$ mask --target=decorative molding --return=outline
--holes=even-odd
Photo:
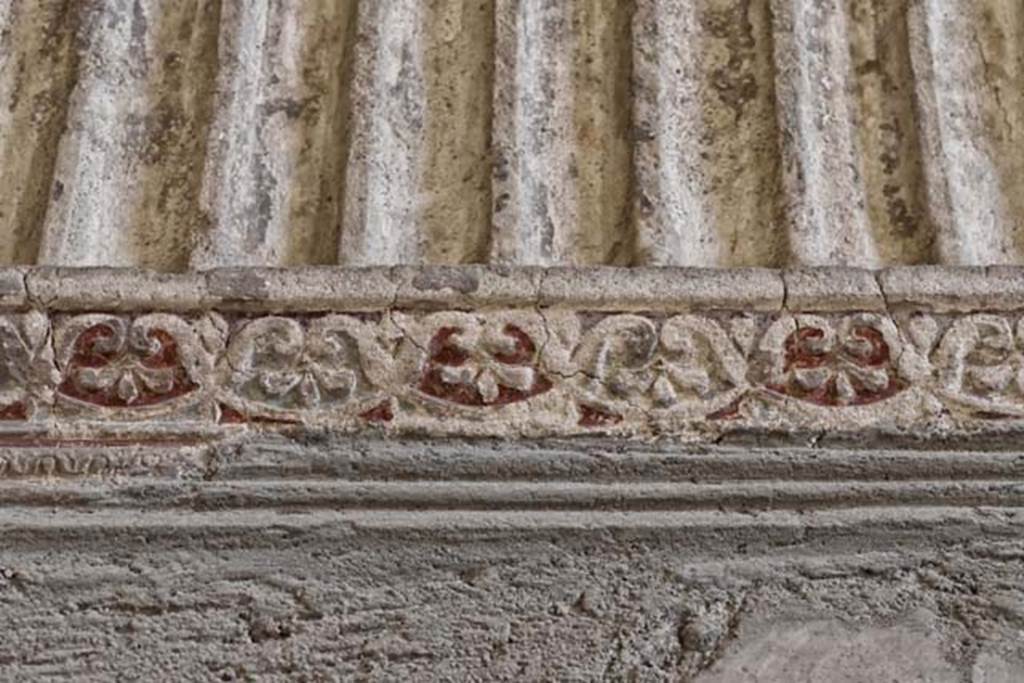
[[[0,416],[8,432],[105,437],[151,431],[158,423],[205,439],[246,429],[328,428],[344,432],[371,430],[413,434],[540,437],[606,434],[714,440],[729,432],[885,431],[924,435],[1003,429],[1024,417],[1024,271],[941,269],[871,273],[864,271],[640,271],[625,280],[618,270],[395,269],[378,270],[218,271],[176,277],[106,270],[24,272],[4,279],[29,284],[0,314]],[[133,292],[127,302],[114,292]]]

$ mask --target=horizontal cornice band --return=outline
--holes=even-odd
[[[521,438],[605,435],[634,439],[677,437],[691,443],[716,443],[742,435],[818,440],[836,434],[866,442],[990,438],[1014,441],[1024,425],[1024,268],[907,268],[875,272],[849,269],[770,270],[482,268],[228,269],[173,275],[110,269],[13,269],[0,273],[0,330],[4,349],[0,391],[0,445],[151,441],[207,442],[240,433],[315,430],[342,433]]]
[[[36,308],[54,311],[188,311],[214,309],[265,312],[377,311],[392,308],[465,310],[498,307],[559,307],[601,311],[680,311],[728,309],[767,312],[786,310],[815,311],[922,309],[932,311],[1002,311],[1024,308],[1024,268],[1011,266],[979,267],[915,266],[875,271],[845,268],[821,268],[794,270],[669,268],[552,268],[475,266],[365,267],[361,268],[311,267],[280,269],[254,268],[227,268],[179,274],[112,268],[8,268],[0,270],[0,309]]]

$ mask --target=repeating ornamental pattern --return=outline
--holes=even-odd
[[[305,315],[127,314],[49,315],[31,312],[0,316],[0,423],[131,425],[150,420],[224,428],[304,424],[346,429],[376,427],[458,434],[571,434],[607,431],[698,434],[703,430],[819,428],[825,415],[856,427],[975,426],[1024,417],[1024,320],[1019,315],[902,313],[898,315],[858,312],[820,314],[727,312],[669,315],[523,309],[483,311],[397,312]]]
[[[362,412],[386,397],[382,388],[391,385],[390,366],[374,325],[349,316],[332,315],[304,322],[284,317],[266,317],[242,323],[231,341],[217,371],[224,404],[245,415],[290,419],[306,414],[345,416]]]
[[[541,368],[540,349],[546,334],[539,316],[527,314],[511,314],[482,318],[473,314],[448,313],[429,316],[417,328],[416,336],[425,343],[421,346],[416,339],[406,346],[406,364],[416,388],[422,395],[443,403],[473,408],[495,407],[523,402],[550,391],[554,384]]]
[[[635,315],[622,315],[606,318],[589,331],[574,354],[581,376],[576,384],[587,409],[601,411],[616,421],[629,415],[653,411],[690,416],[701,416],[720,409],[735,400],[747,389],[746,362],[739,349],[716,321],[694,316],[680,316],[662,322]]]
[[[897,329],[891,320],[875,314],[855,314],[832,320],[810,315],[784,316],[770,326],[761,345],[768,356],[768,375],[765,385],[769,390],[810,403],[829,407],[868,405],[891,398],[908,386],[893,361],[901,356],[902,346]]]
[[[993,315],[977,314],[957,320],[942,340],[937,356],[939,371],[940,386],[945,396],[964,405],[999,416],[1024,415],[1024,319],[1014,322],[1006,318]]]
[[[166,412],[193,402],[210,381],[212,367],[210,355],[203,347],[196,327],[177,315],[154,314],[137,317],[98,314],[78,316],[59,321],[55,334],[60,381],[56,390],[63,405],[120,415]]]
[[[0,420],[27,420],[39,407],[48,405],[53,401],[55,385],[61,380],[55,366],[50,338],[49,322],[44,314],[34,312],[23,315],[0,316]]]

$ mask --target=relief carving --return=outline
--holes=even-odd
[[[37,407],[52,403],[54,388],[59,380],[54,362],[50,338],[50,328],[48,318],[41,313],[33,312],[23,315],[0,316],[0,420],[26,420]]]
[[[179,316],[153,314],[136,318],[108,315],[85,315],[66,320],[57,330],[58,363],[62,373],[58,394],[73,404],[95,408],[116,410],[123,414],[146,408],[161,409],[184,403],[209,382],[210,360],[191,325]]]
[[[936,353],[940,370],[940,384],[945,393],[956,402],[984,411],[1018,414],[1024,412],[1024,324],[1022,319],[1015,324],[1005,317],[984,314],[979,314],[960,319],[954,322],[943,338]]]
[[[746,361],[722,328],[712,320],[695,316],[681,316],[673,318],[660,325],[655,320],[635,315],[622,315],[606,318],[588,332],[574,356],[582,374],[577,384],[587,411],[584,417],[588,422],[608,421],[608,417],[597,420],[594,416],[596,412],[617,416],[636,411],[666,411],[691,415],[697,415],[718,410],[734,400],[747,389]]]
[[[543,435],[614,430],[659,433],[686,432],[701,425],[719,429],[806,424],[808,407],[842,410],[880,405],[902,395],[897,410],[858,411],[855,425],[880,424],[898,415],[900,426],[939,418],[981,421],[1024,415],[1024,323],[1008,316],[903,314],[897,320],[878,313],[766,315],[748,313],[662,316],[631,313],[594,317],[579,311],[498,310],[477,312],[395,313],[377,315],[266,316],[228,320],[214,312],[198,318],[168,314],[55,316],[52,346],[49,319],[43,312],[0,316],[0,421],[43,421],[52,405],[57,420],[87,419],[97,424],[170,417],[227,425],[327,424],[341,428],[422,429],[487,434],[515,429]]]
[[[349,414],[367,409],[369,402],[379,402],[385,397],[379,387],[387,385],[391,364],[375,336],[374,326],[351,316],[331,315],[304,323],[287,317],[267,317],[245,322],[231,341],[220,367],[225,402],[249,415],[267,415],[298,419],[324,414]]]
[[[486,317],[460,313],[440,313],[431,315],[417,322],[405,321],[401,328],[411,327],[403,353],[406,373],[410,375],[417,394],[436,402],[473,409],[501,407],[525,402],[552,390],[554,382],[542,369],[541,349],[547,336],[540,316],[528,313],[497,313]]]
[[[813,315],[786,316],[773,323],[765,334],[761,347],[766,356],[768,365],[765,387],[772,392],[824,407],[862,406],[877,403],[893,397],[909,386],[900,375],[897,361],[903,348],[898,331],[890,319],[875,314],[863,313],[845,316],[836,321]]]

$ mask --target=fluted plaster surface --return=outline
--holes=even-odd
[[[1021,220],[1024,10],[1013,0],[628,0],[505,1],[349,0],[290,3],[244,0],[6,0],[0,4],[0,244],[0,262],[26,264],[137,266],[173,271],[222,265],[409,264],[792,266],[986,265],[1022,263]]]

